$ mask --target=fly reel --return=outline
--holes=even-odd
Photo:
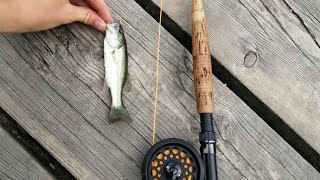
[[[144,159],[142,170],[142,176],[143,180],[204,180],[204,166],[200,155],[196,149],[192,145],[187,142],[180,139],[172,138],[163,140],[154,145],[147,153]]]
[[[179,139],[169,139],[163,140],[154,145],[147,153],[144,159],[142,169],[142,176],[143,180],[218,180],[216,157],[216,138],[213,126],[213,86],[212,71],[211,56],[208,41],[205,18],[203,7],[202,0],[192,0],[192,44],[193,66],[193,71],[195,91],[197,106],[197,110],[200,116],[200,122],[201,130],[199,134],[200,148],[201,157],[198,152],[191,144]],[[156,81],[158,85],[158,69],[160,51],[160,31],[162,11],[162,0],[161,1],[158,39],[157,64],[157,77]],[[158,86],[156,85],[155,105],[153,137],[153,144],[155,135],[156,123],[157,98]]]

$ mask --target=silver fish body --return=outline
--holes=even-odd
[[[109,88],[111,92],[112,99],[111,110],[109,120],[109,124],[117,121],[132,121],[127,111],[122,102],[122,94],[123,88],[127,80],[128,72],[128,57],[125,36],[121,24],[118,22],[116,22],[111,24],[107,24],[106,36],[104,40],[104,55],[105,77],[105,86],[104,90]]]

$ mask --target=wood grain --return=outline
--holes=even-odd
[[[296,132],[320,154],[320,111],[320,95],[320,48],[319,44],[320,38],[319,28],[320,28],[319,14],[320,4],[318,0],[305,0],[301,1],[287,0],[268,0],[246,1],[242,0],[234,1],[215,0],[213,1],[204,1],[204,9],[206,16],[211,52],[218,61],[224,66],[269,107],[278,115]],[[191,1],[177,0],[175,1],[164,1],[163,9],[169,16],[187,32],[191,35]],[[152,1],[158,4],[157,0]]]
[[[137,4],[133,1],[117,0],[109,0],[115,19],[120,19],[126,33],[129,56],[129,72],[132,84],[132,91],[124,93],[124,103],[134,121],[130,124],[122,122],[110,125],[106,121],[110,110],[111,96],[103,93],[103,79],[104,75],[103,60],[103,34],[83,25],[75,24],[60,27],[49,31],[34,33],[0,35],[0,106],[5,110],[32,136],[41,144],[63,165],[78,179],[141,179],[140,169],[144,155],[151,146],[154,89],[157,35],[157,22],[151,17]],[[215,85],[215,116],[218,135],[217,148],[219,179],[320,179],[320,174],[296,152],[220,81],[213,77]],[[162,34],[158,114],[157,121],[157,140],[172,137],[182,138],[198,146],[199,118],[197,114],[194,94],[192,74],[192,55],[164,29]]]
[[[0,174],[1,180],[8,180],[12,179],[17,180],[52,180],[54,179],[35,159],[19,144],[9,135],[9,133],[4,130],[2,126],[0,126]]]

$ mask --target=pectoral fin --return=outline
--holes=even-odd
[[[104,93],[108,91],[109,90],[109,86],[107,82],[105,81],[104,80],[103,91]]]
[[[132,87],[131,80],[129,75],[127,75],[126,83],[124,85],[123,89],[126,93],[127,92],[131,91]]]

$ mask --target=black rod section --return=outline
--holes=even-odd
[[[216,155],[216,138],[213,126],[213,117],[211,113],[201,113],[200,116],[201,131],[199,135],[200,137],[200,143],[201,145],[200,150],[202,158],[204,163],[205,169],[205,180],[218,180],[217,170]]]

